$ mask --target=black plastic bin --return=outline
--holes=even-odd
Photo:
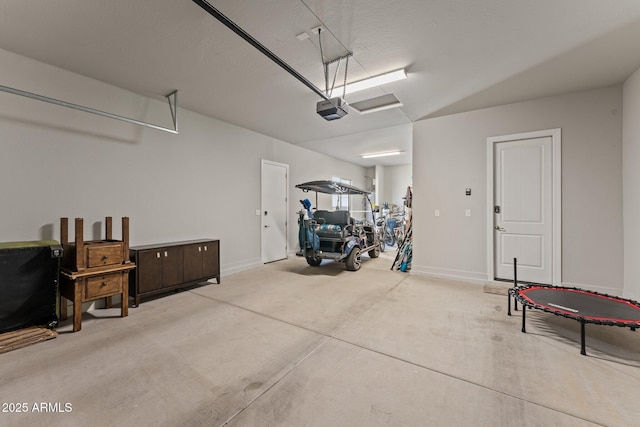
[[[58,321],[57,313],[58,287],[60,260],[62,256],[62,248],[58,241],[49,240],[45,241],[0,243],[0,333],[37,325],[43,325],[53,329],[57,325]]]

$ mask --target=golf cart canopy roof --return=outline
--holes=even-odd
[[[296,185],[296,188],[301,188],[304,192],[313,191],[320,193],[331,194],[355,194],[368,195],[370,192],[364,190],[347,184],[343,184],[328,180],[321,180],[317,181],[312,181]]]

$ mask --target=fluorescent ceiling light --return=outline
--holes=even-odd
[[[388,151],[390,152],[384,152],[367,154],[363,154],[361,158],[372,158],[390,156],[399,155],[404,151]]]
[[[394,71],[347,84],[345,93],[347,94],[359,91],[404,79],[407,77],[404,69],[400,69],[395,71]],[[341,86],[333,89],[333,93],[342,94],[343,92],[343,87]]]

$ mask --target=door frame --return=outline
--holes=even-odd
[[[260,228],[261,234],[260,238],[261,246],[261,262],[265,264],[265,242],[263,241],[264,237],[264,217],[263,213],[265,210],[264,202],[265,196],[265,184],[264,173],[265,165],[270,165],[285,168],[285,212],[285,260],[289,255],[289,211],[289,165],[265,159],[261,159],[261,191]]]
[[[487,186],[487,222],[486,226],[487,232],[487,280],[493,283],[495,275],[494,271],[495,267],[494,260],[495,253],[494,230],[494,189],[495,185],[494,160],[494,148],[496,143],[546,137],[551,137],[552,177],[552,284],[556,286],[560,285],[562,280],[562,233],[561,196],[561,128],[551,129],[491,137],[487,137],[487,174],[486,178]]]

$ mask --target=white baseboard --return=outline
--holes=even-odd
[[[622,288],[607,287],[583,284],[579,284],[566,282],[563,281],[561,286],[572,287],[593,291],[610,295],[615,296],[622,296],[623,290]]]
[[[431,277],[468,282],[485,285],[486,284],[506,284],[510,286],[511,282],[505,282],[488,280],[485,272],[473,272],[460,270],[448,269],[426,266],[420,266],[412,265],[411,272],[413,274]],[[577,283],[571,283],[562,281],[561,286],[572,287],[594,291],[614,296],[623,296],[623,289],[618,287],[590,285]],[[629,295],[624,297],[638,301],[638,295]]]
[[[104,298],[99,299],[82,303],[82,313],[89,312],[99,309],[104,309],[105,305]],[[73,301],[67,301],[67,317],[72,319],[73,315]],[[121,294],[116,295],[112,296],[112,303],[115,305],[120,304],[121,300]]]
[[[597,286],[591,285],[573,283],[563,282],[558,286],[570,287],[593,291],[614,296],[622,296],[622,289],[618,288]],[[509,287],[513,286],[513,282],[505,281],[486,281],[486,283],[497,286],[502,285]]]
[[[637,302],[640,302],[640,294],[633,293],[627,292],[628,293],[624,293],[623,297],[629,299],[633,300]]]
[[[410,272],[413,274],[431,277],[461,281],[484,285],[487,281],[487,276],[485,272],[473,272],[469,271],[448,269],[426,266],[418,266],[413,264]]]
[[[244,260],[238,262],[225,264],[221,266],[221,276],[225,276],[252,269],[263,266],[261,258],[256,258],[252,259]]]

